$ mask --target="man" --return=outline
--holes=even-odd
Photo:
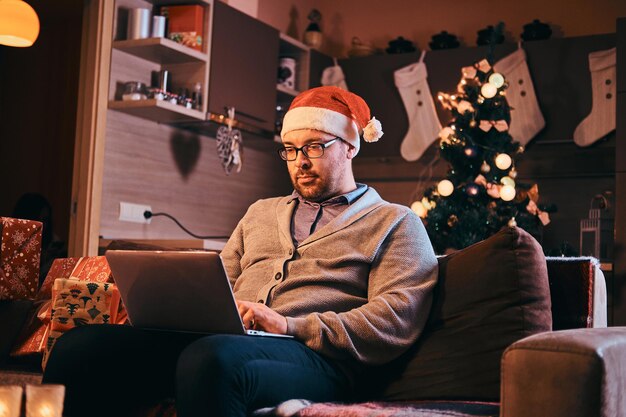
[[[354,384],[370,365],[383,364],[399,356],[414,343],[426,322],[437,273],[437,262],[423,225],[408,208],[385,202],[372,188],[356,183],[352,171],[352,161],[359,149],[361,132],[366,140],[377,140],[382,134],[378,120],[370,119],[369,108],[359,96],[335,87],[321,87],[304,92],[295,98],[284,119],[281,135],[284,146],[278,153],[286,163],[295,191],[291,196],[266,199],[254,203],[237,226],[222,253],[243,321],[250,328],[295,336],[292,340],[225,335],[214,335],[192,339],[152,339],[137,329],[108,326],[109,342],[113,336],[128,346],[142,346],[124,365],[149,376],[134,380],[132,387],[164,386],[175,370],[177,416],[244,416],[255,409],[273,405],[291,398],[304,398],[315,401],[350,400]],[[78,351],[78,331],[72,331],[58,341],[49,361],[46,382],[70,382],[68,393],[78,389],[72,379],[61,375]],[[168,372],[156,373],[148,364],[153,360],[138,352],[156,344],[159,354],[155,357]],[[110,345],[99,352],[106,357],[112,349]]]

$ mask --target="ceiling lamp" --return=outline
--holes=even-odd
[[[39,19],[34,9],[28,4],[21,0],[0,0],[0,44],[17,47],[28,47],[32,46],[38,36],[40,29]]]

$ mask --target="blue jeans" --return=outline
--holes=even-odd
[[[243,417],[256,409],[275,405],[287,399],[302,398],[314,401],[335,401],[348,399],[351,392],[349,378],[331,362],[295,340],[264,337],[225,335],[204,336],[189,334],[141,330],[130,326],[90,325],[73,329],[60,338],[53,349],[44,376],[44,383],[60,383],[66,385],[66,399],[64,415],[72,417],[85,416],[138,415],[167,398],[175,397],[178,417],[207,416]]]

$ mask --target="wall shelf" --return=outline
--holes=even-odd
[[[145,100],[137,100],[127,101],[113,100],[108,102],[108,108],[114,110],[129,114],[154,121],[164,123],[169,123],[200,120],[205,120],[205,114],[198,110],[188,109],[180,105],[170,103],[166,101],[154,99],[149,99]]]
[[[195,62],[208,62],[209,58],[208,55],[201,52],[178,43],[166,38],[148,38],[144,39],[122,40],[113,42],[113,48],[152,62],[160,64],[175,64]]]

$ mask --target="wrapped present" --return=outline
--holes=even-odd
[[[38,288],[41,252],[42,222],[4,217],[0,217],[0,300],[31,299],[35,297]]]
[[[55,259],[36,297],[37,308],[24,327],[19,338],[12,351],[10,356],[21,356],[40,353],[44,352],[45,344],[49,337],[50,327],[52,289],[55,281],[60,278],[71,278],[82,281],[91,281],[99,283],[112,282],[113,280],[110,268],[104,256],[94,257],[76,257]],[[126,323],[127,315],[120,302],[115,320],[116,325]]]
[[[57,339],[63,334],[74,327],[92,324],[110,324],[116,322],[120,300],[120,294],[115,284],[74,279],[59,278],[55,280],[52,290],[50,326],[45,345],[42,364],[44,368],[51,351]]]
[[[160,13],[168,17],[168,37],[173,40],[184,45],[198,50],[202,50],[202,43],[204,24],[204,8],[200,5],[178,5],[174,6],[163,6]]]

